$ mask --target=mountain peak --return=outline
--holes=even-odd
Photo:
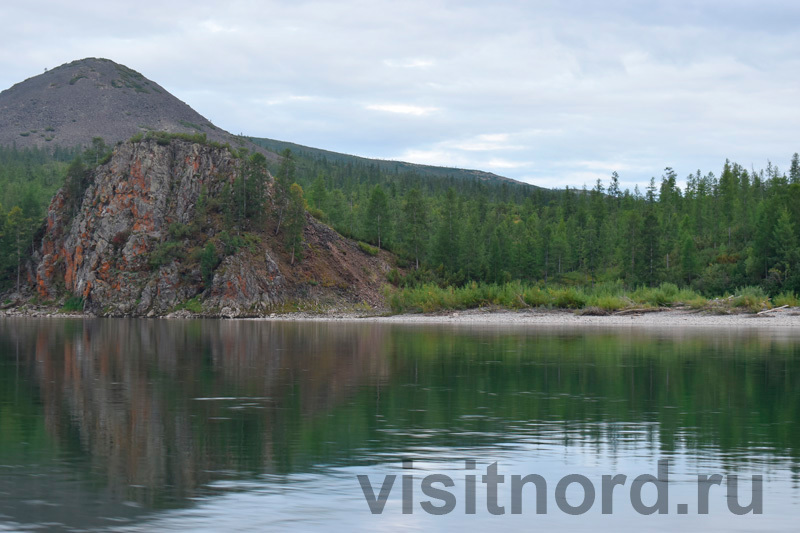
[[[60,145],[65,146],[88,145],[93,137],[102,137],[108,144],[123,141],[140,132],[165,131],[172,133],[204,133],[212,141],[237,143],[234,136],[220,129],[159,85],[134,69],[105,58],[85,58],[64,64],[21,82],[0,93],[0,145],[16,145],[20,147]]]

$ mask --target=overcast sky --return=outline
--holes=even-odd
[[[312,2],[228,1],[114,1],[46,2],[27,0],[0,2],[0,84],[2,88],[72,60],[91,56],[108,58],[144,73],[222,128],[236,133],[273,138],[361,156],[480,169],[547,187],[591,185],[618,170],[624,185],[643,184],[671,165],[682,178],[698,169],[718,173],[727,157],[748,167],[764,168],[769,160],[786,171],[791,154],[800,150],[800,1],[595,1],[354,1]]]

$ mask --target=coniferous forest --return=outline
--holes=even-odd
[[[299,185],[310,213],[346,236],[361,241],[365,254],[385,249],[397,254],[397,269],[389,273],[387,282],[406,289],[420,286],[446,288],[493,286],[519,282],[527,287],[615,287],[627,290],[668,285],[708,297],[732,294],[746,286],[767,295],[793,295],[800,292],[800,160],[795,153],[787,173],[770,164],[763,170],[748,169],[726,160],[719,173],[698,171],[682,179],[668,167],[644,189],[621,190],[617,173],[581,189],[550,190],[507,181],[424,175],[404,167],[349,157],[330,158],[299,150],[282,154],[290,160],[269,170],[275,175],[291,173],[287,178]],[[108,148],[99,139],[87,150],[0,148],[0,204],[1,266],[6,289],[14,284],[19,263],[33,247],[49,200],[70,172],[100,163]]]
[[[466,180],[462,178],[427,178],[407,172],[394,173],[373,165],[356,165],[300,155],[295,153],[298,182],[304,187],[311,212],[345,235],[397,253],[407,274],[405,283],[430,282],[458,287],[470,282],[502,283],[516,280],[546,284],[589,286],[599,283],[620,282],[630,288],[671,283],[708,296],[720,295],[745,286],[758,286],[769,294],[800,290],[800,162],[794,153],[788,174],[770,164],[763,170],[746,169],[737,163],[725,161],[719,174],[698,172],[685,177],[685,188],[678,187],[679,176],[669,167],[643,190],[621,190],[617,173],[612,173],[607,181],[598,180],[591,188],[550,190],[521,185]]]

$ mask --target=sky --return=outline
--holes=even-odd
[[[354,155],[484,170],[545,187],[592,187],[598,178],[607,183],[614,170],[625,187],[644,186],[652,175],[659,182],[666,166],[674,168],[680,178],[699,170],[718,174],[727,158],[749,168],[764,169],[770,161],[786,172],[792,153],[800,151],[800,1],[722,1],[589,1],[356,0],[318,1],[95,1],[72,2],[27,0],[0,3],[0,89],[54,67],[83,57],[105,57],[137,70],[231,133],[272,138]]]

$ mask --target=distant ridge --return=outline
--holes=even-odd
[[[475,179],[487,182],[524,186],[536,188],[540,187],[485,171],[417,164],[399,161],[367,158],[359,156],[344,154],[273,139],[253,137],[246,137],[253,143],[275,153],[279,153],[288,148],[293,152],[313,158],[323,158],[331,162],[345,163],[372,164],[376,165],[384,172],[411,172],[421,175],[437,177],[453,177],[457,179]]]
[[[86,58],[65,64],[23,81],[0,93],[0,145],[15,145],[21,147],[73,146],[90,144],[93,137],[101,137],[110,144],[126,140],[138,133],[150,131],[163,131],[174,133],[205,134],[209,140],[236,145],[244,144],[243,140],[219,128],[155,82],[136,71],[108,59]]]

